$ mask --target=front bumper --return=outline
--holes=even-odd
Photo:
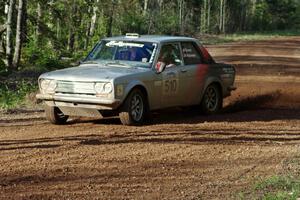
[[[45,102],[54,106],[61,106],[62,104],[66,106],[79,107],[88,107],[97,109],[102,110],[100,109],[107,110],[111,110],[116,109],[120,106],[121,102],[120,100],[114,99],[105,99],[90,95],[67,94],[42,94],[40,93],[36,95],[37,100],[38,99],[46,101]]]

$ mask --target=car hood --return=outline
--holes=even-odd
[[[116,67],[114,66],[112,67],[99,64],[82,64],[81,66],[75,67],[58,70],[42,74],[39,78],[44,78],[51,79],[69,81],[85,81],[89,82],[102,81],[109,81],[118,77],[119,77],[131,74],[145,72],[151,70],[147,68],[131,67]]]

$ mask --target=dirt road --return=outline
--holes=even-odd
[[[117,118],[97,120],[91,119],[73,119],[67,126],[54,126],[45,121],[41,112],[32,112],[2,115],[0,121],[0,199],[229,199],[236,198],[239,191],[247,191],[258,179],[282,173],[288,160],[299,154],[300,140],[300,79],[299,75],[300,63],[300,36],[267,41],[229,44],[208,47],[217,60],[237,64],[238,75],[237,80],[238,90],[229,98],[225,100],[223,113],[212,116],[203,116],[194,111],[175,109],[154,114],[154,124],[141,127],[130,127],[122,126]],[[266,60],[261,57],[273,59]]]

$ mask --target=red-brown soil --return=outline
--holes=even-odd
[[[207,47],[217,61],[235,64],[238,72],[236,83],[238,88],[229,98],[225,99],[223,112],[217,115],[209,116],[199,115],[197,112],[185,109],[175,109],[154,113],[153,124],[140,127],[132,127],[122,126],[118,118],[96,120],[92,119],[73,119],[68,125],[58,126],[52,125],[45,121],[41,112],[33,112],[2,114],[0,120],[0,199],[233,199],[237,197],[238,191],[248,191],[257,180],[284,172],[286,162],[299,154],[300,136],[300,37],[280,38],[267,41],[235,43]]]

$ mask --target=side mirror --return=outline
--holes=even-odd
[[[166,64],[163,62],[157,62],[155,66],[156,73],[158,73],[158,74],[164,71],[166,67]]]

